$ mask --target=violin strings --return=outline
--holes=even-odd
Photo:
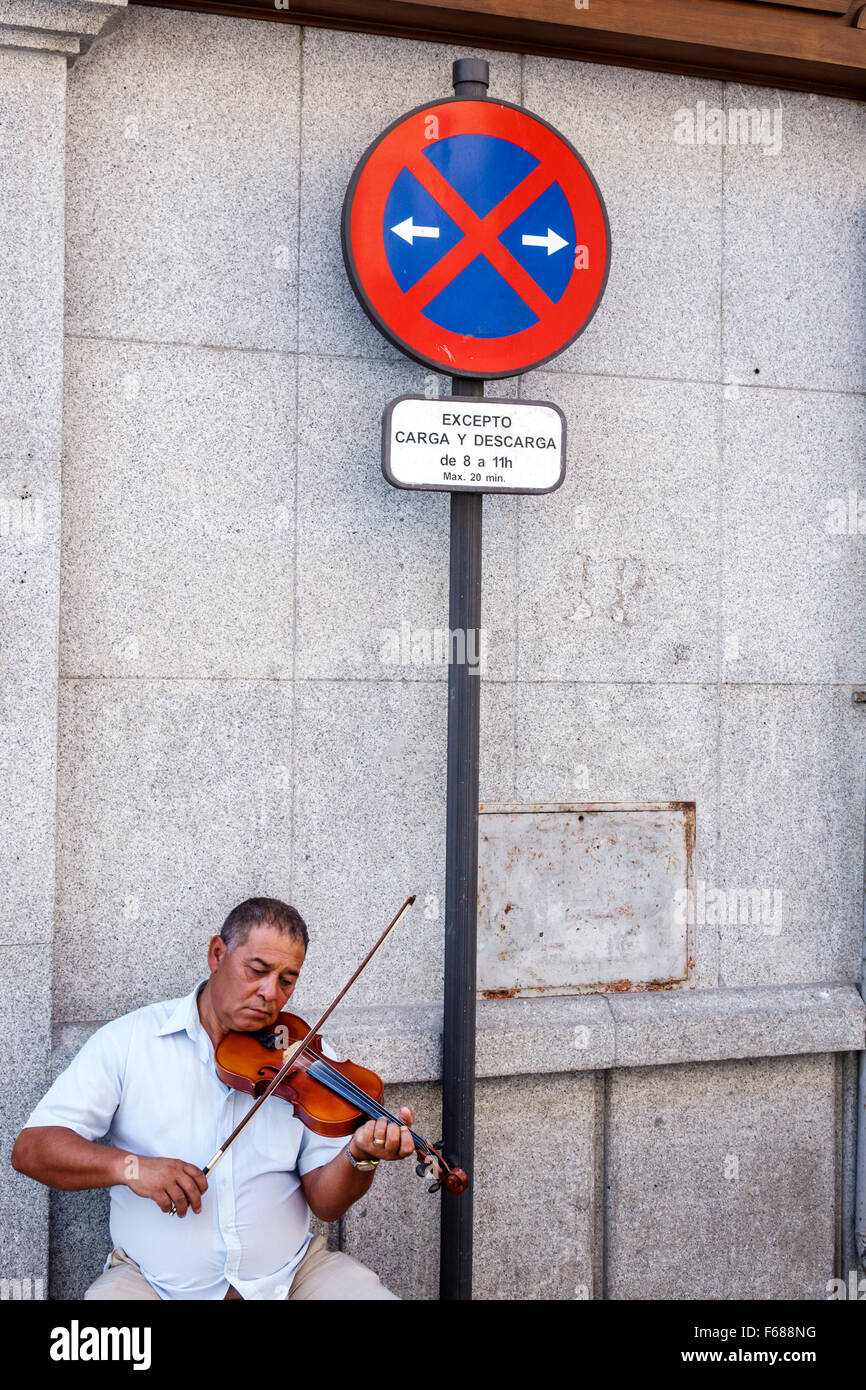
[[[307,1069],[315,1079],[324,1080],[320,1074],[323,1069],[328,1072],[326,1084],[348,1101],[354,1102],[357,1107],[374,1118],[386,1118],[401,1126],[403,1122],[394,1117],[387,1109],[322,1059],[317,1058]],[[426,1147],[426,1142],[410,1128],[410,1133],[417,1143]]]
[[[357,1107],[374,1118],[386,1117],[398,1124],[403,1124],[373,1098],[361,1090],[358,1086],[329,1064],[326,1059],[317,1057],[308,1067],[309,1073],[316,1079],[320,1080],[345,1099],[353,1101]],[[322,1071],[327,1072],[327,1080],[320,1075]],[[421,1138],[410,1131],[415,1138]]]
[[[323,1058],[317,1058],[308,1067],[308,1071],[314,1078],[322,1081],[343,1098],[374,1118],[386,1118],[399,1125],[403,1124],[382,1105],[364,1092]],[[409,1131],[417,1147],[434,1156],[426,1140],[410,1128]],[[320,1074],[324,1069],[328,1074],[327,1082]]]

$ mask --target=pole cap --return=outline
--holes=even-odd
[[[462,58],[454,61],[452,69],[452,79],[455,89],[459,83],[470,82],[479,83],[489,88],[489,64],[485,59],[471,58]]]

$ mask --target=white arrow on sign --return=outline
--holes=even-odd
[[[569,243],[548,227],[547,236],[522,235],[522,244],[530,246],[542,246],[547,247],[547,255],[551,255]]]
[[[411,215],[399,224],[390,229],[412,246],[415,237],[438,238],[440,234],[440,228],[415,225]]]

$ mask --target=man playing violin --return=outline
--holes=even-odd
[[[333,1223],[370,1189],[378,1162],[405,1159],[414,1153],[411,1109],[403,1107],[400,1126],[382,1118],[365,1122],[347,1140],[318,1137],[295,1116],[291,1105],[275,1097],[266,1101],[208,1177],[191,1159],[165,1156],[184,1153],[206,1163],[254,1103],[251,1096],[222,1084],[215,1071],[214,1050],[230,1031],[255,1032],[274,1024],[295,988],[309,942],[305,923],[294,908],[273,898],[252,898],[236,907],[208,946],[209,977],[184,998],[151,1004],[97,1029],[31,1114],[12,1151],[12,1167],[49,1186],[65,1190],[110,1187],[112,1251],[101,1274],[83,1296],[87,1299],[396,1299],[372,1271],[309,1232],[309,1214]]]

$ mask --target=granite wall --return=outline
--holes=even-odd
[[[377,336],[348,289],[338,241],[341,199],[357,159],[380,130],[408,108],[450,93],[451,47],[120,5],[116,21],[67,72],[63,55],[0,53],[0,102],[11,115],[2,161],[18,296],[5,309],[24,346],[6,359],[5,495],[43,498],[44,535],[0,540],[8,798],[0,823],[14,887],[5,907],[3,1011],[46,1069],[61,1066],[98,1024],[148,1001],[185,993],[202,974],[205,943],[237,900],[260,892],[295,902],[313,938],[296,1005],[309,1013],[333,993],[408,892],[420,905],[356,986],[333,1035],[386,1076],[395,1104],[406,1096],[435,1140],[441,1019],[447,667],[384,662],[387,630],[447,627],[448,497],[390,489],[378,468],[381,407],[398,394],[448,389]],[[499,802],[692,800],[697,804],[696,876],[715,897],[758,886],[782,903],[772,922],[714,910],[696,923],[693,989],[652,994],[483,1002],[479,1009],[476,1291],[477,1298],[825,1298],[826,1281],[852,1267],[853,1085],[865,1014],[858,993],[863,912],[864,717],[851,692],[865,681],[864,478],[866,112],[860,103],[626,69],[490,52],[491,91],[558,125],[588,161],[607,201],[614,250],[606,297],[585,335],[544,370],[487,391],[556,401],[569,418],[569,475],[550,497],[485,497],[481,800]],[[404,1298],[436,1296],[436,1207],[406,1166],[382,1175],[332,1237],[377,1267]],[[105,1194],[51,1196],[51,1296],[79,1296],[106,1253]],[[45,1192],[8,1169],[1,1183],[17,1276],[43,1273],[49,1240]],[[767,108],[755,143],[698,143],[708,112]],[[12,1134],[43,1087],[6,1102]],[[59,520],[61,299],[64,294],[61,530]],[[15,189],[35,178],[41,216]]]

